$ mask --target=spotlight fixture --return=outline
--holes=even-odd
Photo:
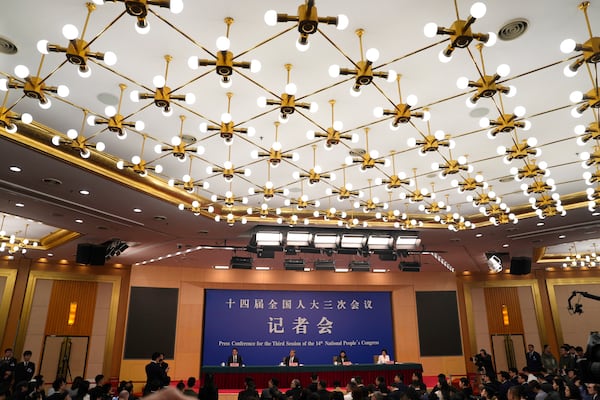
[[[293,16],[286,14],[282,14],[278,13],[274,10],[267,11],[264,16],[265,23],[269,26],[274,26],[279,22],[298,22],[298,29],[300,36],[296,44],[298,51],[306,51],[309,47],[308,36],[317,32],[319,23],[322,23],[336,26],[338,30],[343,30],[348,26],[349,22],[347,16],[341,14],[336,17],[318,17],[317,10],[314,0],[305,0],[305,2],[298,7],[297,16]]]
[[[251,176],[251,170],[247,168],[243,169],[236,169],[230,160],[231,158],[231,145],[228,148],[228,156],[227,160],[223,163],[223,167],[208,166],[206,169],[206,173],[210,175],[214,173],[218,173],[222,174],[226,182],[231,182],[236,174],[238,175]]]
[[[343,183],[341,187],[332,189],[333,188],[326,188],[326,195],[331,196],[337,193],[337,199],[341,202],[350,198],[351,197],[355,197],[362,198],[365,194],[361,191],[357,190],[353,190],[353,186],[350,182],[346,183],[346,165],[342,166],[343,176]]]
[[[491,128],[488,132],[488,137],[491,139],[495,138],[499,133],[509,133],[514,132],[517,127],[526,131],[530,129],[531,125],[530,121],[521,119],[525,115],[526,109],[522,106],[517,106],[512,114],[502,112],[496,120],[491,120],[488,118],[484,117],[480,119],[480,127],[485,129],[491,127]]]
[[[180,127],[179,134],[171,138],[171,145],[165,145],[157,144],[154,148],[155,153],[159,154],[166,153],[171,153],[177,160],[181,162],[185,162],[188,157],[188,153],[204,154],[205,150],[203,146],[192,147],[190,143],[185,143],[183,139],[183,128],[184,122],[186,118],[184,115],[180,115]]]
[[[49,76],[44,78],[38,76],[42,69],[45,56],[42,54],[38,69],[38,75],[34,76],[30,75],[29,69],[24,65],[17,65],[13,71],[18,79],[11,76],[7,79],[3,78],[0,79],[0,90],[5,91],[9,89],[22,89],[26,97],[37,100],[41,109],[48,109],[52,106],[47,94],[56,94],[60,97],[67,97],[70,91],[67,86],[63,85],[53,86],[47,86],[46,81]]]
[[[299,181],[303,178],[307,178],[309,186],[311,186],[321,181],[321,179],[328,179],[332,181],[336,179],[335,173],[323,173],[322,168],[317,164],[316,157],[316,152],[317,146],[313,144],[312,146],[313,152],[313,166],[308,173],[298,171],[294,171],[292,175],[295,180]]]
[[[458,78],[457,83],[457,87],[462,90],[469,88],[476,88],[475,93],[467,99],[467,106],[470,108],[474,108],[478,100],[482,98],[491,98],[498,92],[504,94],[508,97],[513,97],[516,93],[516,88],[513,86],[505,86],[499,83],[500,78],[506,77],[510,72],[510,67],[506,64],[499,65],[494,75],[487,75],[482,51],[483,47],[481,44],[477,44],[477,49],[479,50],[481,67],[480,78],[476,81],[472,81],[465,77]]]
[[[188,193],[193,193],[197,188],[208,189],[211,185],[205,181],[203,182],[199,179],[195,180],[191,177],[192,169],[192,164],[193,160],[190,156],[188,173],[183,176],[181,180],[169,179],[168,184],[169,186],[174,187],[176,186],[181,187]]]
[[[147,22],[146,18],[150,9],[147,7],[150,5],[157,6],[163,8],[169,8],[173,14],[179,14],[183,9],[183,0],[92,0],[97,4],[101,5],[108,1],[115,3],[116,2],[121,2],[125,4],[126,12],[137,19],[135,26],[136,31],[141,34],[147,34],[150,29],[149,23]]]
[[[114,240],[107,242],[101,244],[106,247],[106,251],[105,260],[109,260],[112,257],[117,257],[121,255],[125,250],[129,248],[129,245],[125,242],[119,239],[112,239]]]
[[[393,150],[391,159],[393,171],[393,173],[391,176],[384,178],[376,178],[374,183],[378,186],[385,184],[386,190],[390,191],[394,189],[399,188],[403,186],[413,186],[414,182],[411,180],[406,178],[406,174],[404,172],[396,173],[395,154]]]
[[[64,25],[62,30],[63,36],[70,42],[66,48],[59,45],[49,44],[48,40],[40,40],[37,44],[38,50],[43,54],[47,54],[50,52],[58,52],[65,53],[68,62],[78,66],[78,72],[80,76],[86,78],[92,74],[88,64],[88,58],[92,58],[104,61],[109,66],[116,64],[117,58],[115,54],[109,51],[104,53],[90,51],[90,43],[86,42],[84,38],[92,11],[96,11],[96,4],[89,2],[86,5],[88,11],[80,39],[78,30],[74,25],[68,24]]]
[[[280,125],[279,121],[274,122],[275,128],[275,140],[272,145],[268,152],[261,152],[257,150],[253,150],[251,153],[251,157],[254,159],[258,159],[260,157],[268,157],[268,161],[271,167],[276,168],[280,164],[283,159],[290,159],[294,161],[299,161],[299,154],[295,152],[291,153],[285,153],[281,151],[282,147],[281,143],[278,140],[278,130]]]
[[[348,264],[348,269],[353,272],[370,272],[371,268],[370,262],[366,261],[357,261],[353,260]]]
[[[333,260],[315,260],[314,265],[316,271],[334,271],[335,269],[335,261]]]
[[[230,265],[232,269],[252,269],[253,259],[250,257],[243,257],[233,256],[230,261]]]
[[[335,119],[334,107],[336,102],[333,98],[328,102],[331,106],[331,126],[327,128],[326,132],[316,132],[312,130],[307,131],[306,135],[308,140],[313,140],[316,138],[326,138],[326,141],[324,143],[325,149],[330,150],[332,149],[332,146],[339,144],[342,139],[352,141],[352,143],[356,143],[359,139],[357,134],[348,134],[342,133],[343,125],[342,121],[336,120]]]
[[[127,163],[123,160],[119,160],[116,165],[118,169],[122,170],[126,168],[130,169],[134,172],[143,177],[147,176],[150,169],[158,174],[163,172],[163,167],[159,164],[152,166],[147,166],[146,161],[142,158],[144,152],[145,142],[147,137],[144,133],[142,136],[142,146],[141,150],[140,155],[134,155],[131,159],[131,163]]]
[[[490,255],[487,259],[487,264],[490,271],[490,272],[497,273],[501,272],[503,270],[502,261],[497,255],[493,254],[494,255]]]
[[[191,206],[187,206],[181,202],[178,206],[178,210],[182,211],[186,210],[191,212],[196,216],[207,213],[212,214],[215,212],[214,206],[210,205],[206,206],[202,206],[202,204],[197,200],[193,200],[191,204]]]
[[[372,169],[375,165],[379,164],[388,167],[390,163],[389,159],[383,158],[379,156],[379,152],[376,150],[369,150],[369,139],[368,137],[370,128],[366,127],[364,129],[365,133],[365,137],[366,149],[365,153],[357,157],[349,156],[345,158],[346,165],[351,165],[355,163],[360,163],[360,171],[363,172],[369,169]]]
[[[172,115],[171,100],[185,101],[189,105],[195,104],[196,98],[193,93],[188,93],[184,95],[173,95],[171,89],[167,84],[169,65],[172,60],[172,56],[166,54],[164,58],[166,62],[165,72],[164,76],[158,75],[153,78],[153,83],[157,89],[153,92],[149,93],[140,93],[139,91],[135,90],[130,93],[130,100],[136,103],[143,99],[153,99],[154,104],[158,107],[163,109],[163,115],[168,116]]]
[[[300,271],[307,272],[306,264],[305,263],[304,259],[285,259],[284,262],[284,270]]]
[[[588,31],[591,37],[581,44],[577,43],[572,39],[566,39],[561,42],[560,49],[563,53],[568,54],[574,51],[581,52],[577,59],[565,67],[563,73],[568,77],[572,77],[576,75],[579,69],[584,63],[591,64],[597,64],[600,60],[600,37],[592,37],[592,31],[587,11],[590,1],[584,1],[577,6],[583,11]]]
[[[216,44],[218,51],[216,55],[216,60],[199,59],[197,56],[193,56],[188,59],[188,66],[194,70],[198,68],[198,66],[215,66],[216,73],[221,77],[220,83],[223,88],[229,88],[232,83],[231,76],[233,73],[234,67],[237,68],[249,69],[253,73],[259,72],[261,68],[261,63],[257,60],[253,60],[249,62],[234,61],[235,57],[231,51],[229,51],[230,45],[229,35],[231,26],[234,21],[232,17],[228,17],[223,20],[227,24],[226,36],[221,36],[217,39]]]
[[[241,127],[236,127],[232,119],[231,110],[231,101],[233,94],[231,91],[226,93],[228,100],[227,112],[221,114],[221,121],[220,125],[209,125],[205,123],[201,123],[199,126],[199,130],[203,133],[211,131],[219,131],[221,137],[224,141],[226,145],[231,145],[235,133],[244,134],[250,137],[254,137],[256,130],[252,127],[245,128]]]
[[[425,37],[433,38],[437,35],[449,35],[450,43],[439,54],[440,61],[445,62],[450,62],[453,52],[457,48],[467,48],[472,41],[476,40],[483,43],[489,47],[494,45],[498,37],[493,32],[483,33],[473,33],[471,27],[474,22],[485,15],[487,10],[485,4],[480,2],[475,2],[470,9],[470,14],[466,21],[459,18],[451,24],[450,28],[441,27],[432,22],[425,25],[424,30]],[[459,16],[459,12],[457,2],[454,2],[456,15]]]
[[[81,130],[81,135],[74,129],[69,129],[67,132],[67,140],[58,135],[53,136],[52,140],[52,144],[56,146],[65,146],[79,153],[82,158],[86,159],[90,157],[91,153],[89,149],[94,149],[100,152],[105,151],[105,144],[102,142],[97,142],[95,145],[88,142],[89,138],[86,138],[82,135],[85,128],[85,123],[87,115],[87,111],[84,110],[83,114],[84,114]]]
[[[400,82],[401,76],[399,73],[396,78],[399,101],[399,103],[395,105],[393,110],[385,109],[382,107],[376,107],[373,112],[373,113],[376,118],[381,118],[384,116],[394,116],[390,123],[390,129],[395,130],[399,130],[399,124],[404,124],[409,122],[413,117],[422,119],[426,121],[430,119],[430,114],[427,109],[423,109],[423,111],[414,111],[410,108],[417,104],[418,100],[417,96],[413,94],[408,95],[406,99],[406,103],[403,103]]]
[[[29,124],[33,121],[33,117],[29,113],[18,114],[12,111],[11,110],[13,106],[7,108],[7,103],[10,92],[7,90],[2,103],[0,107],[0,128],[5,130],[9,133],[16,133],[18,129],[16,123],[18,120],[25,124]]]
[[[351,75],[355,76],[355,81],[350,90],[350,94],[354,97],[360,96],[362,87],[371,84],[374,77],[383,78],[390,82],[396,81],[397,73],[392,70],[388,72],[373,71],[372,64],[378,60],[379,56],[379,51],[374,48],[367,49],[366,53],[363,53],[363,48],[362,37],[364,33],[364,29],[357,29],[355,32],[359,39],[360,54],[361,58],[359,62],[353,62],[355,68],[340,68],[340,66],[334,64],[329,67],[329,74],[332,78],[336,78],[340,75]]]
[[[295,96],[297,92],[297,86],[290,81],[292,64],[285,64],[284,66],[287,72],[287,79],[284,92],[278,100],[267,99],[263,95],[257,99],[257,104],[260,108],[264,108],[268,105],[278,105],[280,109],[279,121],[282,123],[286,123],[288,121],[288,117],[294,113],[297,107],[304,109],[308,109],[311,113],[315,113],[318,109],[318,104],[315,102],[308,103],[295,101]]]
[[[289,194],[289,190],[286,188],[281,189],[275,188],[273,183],[271,180],[271,164],[267,162],[267,180],[264,186],[260,189],[256,190],[255,188],[251,187],[248,189],[248,193],[251,195],[262,193],[265,201],[269,201],[271,199],[277,194],[282,195],[286,198]]]
[[[107,106],[105,109],[105,113],[108,117],[97,117],[91,114],[87,119],[88,125],[93,126],[101,124],[103,125],[107,125],[107,129],[111,132],[116,133],[117,137],[122,140],[128,136],[125,128],[132,128],[138,131],[144,130],[145,126],[144,122],[140,120],[134,122],[126,121],[126,118],[121,113],[121,106],[124,93],[127,86],[124,84],[119,84],[120,94],[117,108],[116,109],[112,106]]]

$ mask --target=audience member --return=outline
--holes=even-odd
[[[168,386],[170,380],[167,379],[166,371],[168,370],[168,366],[164,367],[165,366],[160,364],[163,362],[161,353],[157,352],[153,352],[151,362],[145,366],[146,378],[146,384],[144,390],[144,396],[152,392],[156,391],[165,386]]]
[[[245,389],[239,392],[238,395],[238,400],[259,400],[259,395],[257,389],[256,391],[256,386],[255,382],[251,377],[250,379],[249,377],[245,379]]]
[[[534,348],[534,344],[528,344],[528,350],[526,353],[526,359],[527,367],[530,371],[535,372],[539,372],[542,367],[542,363],[541,356]]]
[[[312,373],[311,376],[311,382],[308,386],[308,391],[309,389],[312,393],[316,393],[318,389],[318,387],[319,377],[317,373]]]
[[[198,393],[194,390],[194,388],[196,384],[196,378],[194,377],[189,377],[186,384],[186,387],[183,392],[185,395],[190,396],[197,397]]]
[[[343,400],[344,398],[344,391],[341,387],[341,385],[340,381],[333,381],[333,386],[334,388],[330,395],[331,400]]]
[[[185,388],[185,382],[184,384],[183,380],[180,380],[176,385],[176,389],[183,393],[183,392]]]
[[[319,400],[330,400],[331,396],[331,391],[330,393],[327,389],[327,382],[322,380],[319,380],[317,387],[316,395]]]
[[[279,381],[277,378],[271,378],[268,382],[268,388],[263,389],[261,396],[261,400],[285,400],[285,395],[278,389]]]
[[[95,376],[95,386],[91,389],[89,390],[90,400],[100,400],[104,399],[105,395],[104,391],[103,386],[105,383],[105,376],[101,374]]]
[[[214,382],[214,376],[210,373],[206,373],[205,376],[203,385],[200,389],[198,395],[198,400],[218,400],[218,389]]]
[[[285,394],[286,397],[291,400],[299,400],[302,396],[302,388],[301,383],[299,379],[293,379],[290,384],[290,388]]]
[[[555,373],[557,371],[558,367],[558,363],[555,357],[552,353],[550,345],[546,344],[547,345],[544,345],[543,351],[541,357],[542,361],[542,365],[547,371],[551,373]]]

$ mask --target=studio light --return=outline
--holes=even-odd
[[[339,245],[340,238],[337,234],[331,233],[315,233],[313,237],[313,244],[315,248],[335,248]]]
[[[287,246],[299,247],[302,246],[308,246],[312,240],[312,236],[310,232],[305,232],[287,231],[286,238],[285,242]]]
[[[245,269],[247,270],[252,269],[253,259],[250,257],[243,257],[233,256],[230,261],[230,265],[232,269]]]
[[[490,255],[487,259],[487,264],[490,271],[490,272],[497,273],[501,272],[503,270],[502,261],[497,255],[493,254],[494,255]]]
[[[403,272],[420,272],[421,265],[420,263],[415,261],[413,262],[409,262],[401,261],[399,265],[399,269]]]
[[[320,271],[334,271],[335,269],[335,264],[334,260],[316,260],[314,263],[315,270]]]
[[[260,247],[269,246],[282,246],[283,235],[281,232],[269,231],[258,231],[255,235],[256,241],[256,245]]]
[[[306,271],[306,265],[304,259],[285,259],[284,262],[284,268],[285,270],[298,271]]]
[[[370,272],[370,267],[371,269],[370,263],[367,261],[351,261],[348,266],[348,269],[353,272]]]

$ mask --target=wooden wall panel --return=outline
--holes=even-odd
[[[53,284],[46,323],[45,334],[50,335],[75,336],[90,336],[92,332],[97,289],[97,282],[75,281],[68,281],[56,280]],[[77,302],[76,318],[72,326],[68,325],[69,308],[71,302]]]
[[[484,287],[484,294],[488,324],[489,334],[523,334],[524,331],[517,287]],[[502,305],[507,305],[509,324],[505,325],[503,322]]]

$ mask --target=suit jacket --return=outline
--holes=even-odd
[[[527,352],[526,355],[526,361],[528,369],[533,372],[538,372],[541,370],[542,366],[542,362],[541,357],[539,353],[535,351],[531,352]]]
[[[342,357],[338,355],[337,357],[336,355],[336,361],[341,364],[345,362],[349,362],[350,361],[348,357],[346,356],[347,357]]]
[[[284,360],[284,365],[289,366],[290,362],[291,362],[295,363],[299,365],[300,363],[298,357],[294,357],[292,361],[290,361],[290,357],[288,356],[286,356]]]
[[[151,389],[157,389],[162,387],[167,384],[167,378],[165,370],[156,362],[153,361],[146,365],[145,370],[147,376],[146,387],[146,391],[148,394]]]
[[[235,357],[237,357],[237,361],[236,362],[240,365],[244,364],[243,363],[242,357],[239,354]],[[231,363],[235,362],[233,360],[233,355],[231,355],[228,358],[227,363],[228,367]]]
[[[26,366],[24,361],[16,364],[14,374],[15,380],[15,384],[23,381],[28,382],[31,380],[35,373],[35,363],[28,361]]]

